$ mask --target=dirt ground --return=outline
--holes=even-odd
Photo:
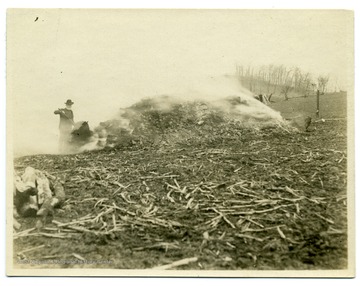
[[[36,218],[19,218],[22,228],[14,233],[14,267],[39,268],[98,268],[137,269],[152,268],[188,258],[195,258],[182,265],[172,269],[264,270],[281,269],[343,269],[347,267],[347,151],[346,120],[327,120],[312,123],[309,132],[289,133],[279,128],[223,130],[219,134],[198,140],[189,138],[174,146],[159,142],[141,147],[131,145],[72,155],[41,155],[22,157],[15,160],[15,169],[20,173],[29,165],[62,178],[68,198],[61,208],[55,210],[53,218],[41,228],[36,228]]]

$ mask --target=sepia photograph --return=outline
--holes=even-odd
[[[7,226],[6,271],[8,276],[115,276],[236,277],[355,277],[354,66],[354,11],[337,9],[114,9],[62,9],[8,8],[6,18],[6,127]]]

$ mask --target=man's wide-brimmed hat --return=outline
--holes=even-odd
[[[73,100],[69,99],[64,103],[67,105],[71,105],[75,103],[71,101]]]

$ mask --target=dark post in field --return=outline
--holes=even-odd
[[[317,90],[317,106],[316,113],[316,117],[319,118],[319,111],[320,97],[320,92],[321,91]]]

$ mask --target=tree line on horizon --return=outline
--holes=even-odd
[[[294,93],[306,97],[315,93],[318,89],[320,93],[325,94],[328,90],[330,76],[319,75],[318,77],[314,77],[311,73],[302,71],[299,67],[292,67],[290,68],[283,65],[278,65],[271,64],[267,65],[263,65],[258,67],[247,65],[249,66],[237,65],[236,68],[236,75],[242,86],[248,89],[255,94],[264,94],[270,99],[273,94],[283,95],[285,100],[289,100],[289,94]]]

